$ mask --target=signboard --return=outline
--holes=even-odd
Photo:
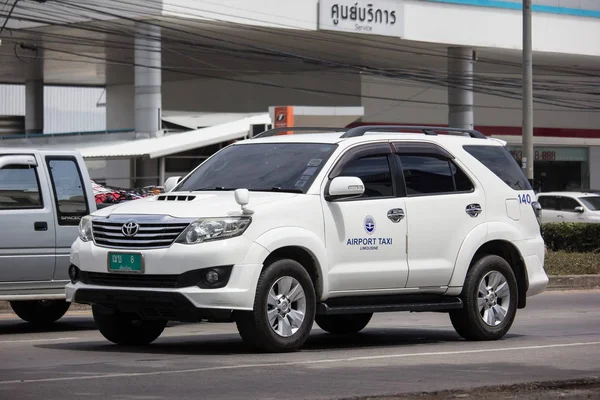
[[[354,33],[372,34],[385,36],[402,37],[404,30],[404,20],[403,15],[404,5],[402,1],[382,0],[360,1],[352,0],[354,1],[344,0],[339,1],[333,0],[320,0],[319,5],[319,29]]]
[[[273,128],[292,127],[294,126],[294,120],[293,107],[289,106],[279,106],[275,107],[273,121],[274,119]],[[279,133],[282,134],[293,134],[292,130]]]
[[[538,162],[541,161],[565,161],[584,162],[588,161],[588,149],[584,148],[558,147],[534,147],[534,161]],[[523,155],[522,150],[520,146],[508,146],[507,148],[515,159],[520,162]]]

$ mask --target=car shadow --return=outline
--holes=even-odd
[[[105,340],[84,342],[41,344],[35,347],[47,349],[92,352],[105,352],[147,354],[180,355],[220,355],[255,354],[259,352],[241,340],[240,336],[236,333],[174,336],[164,336],[148,346],[117,346]],[[446,330],[436,329],[410,329],[396,328],[388,329],[368,328],[358,334],[350,335],[334,335],[315,329],[312,333],[300,352],[331,352],[372,348],[392,347],[399,348],[423,344],[430,344],[460,342],[465,341],[451,329]],[[521,335],[507,334],[503,340],[519,337]]]

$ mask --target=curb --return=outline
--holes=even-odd
[[[581,290],[600,289],[600,275],[567,275],[563,276],[550,276],[548,285],[546,291]],[[79,304],[73,303],[70,308],[69,311],[91,311],[91,306],[84,304]],[[7,301],[0,301],[0,313],[12,313],[12,309]]]
[[[554,276],[549,276],[550,280],[546,289],[550,291],[571,290],[579,290],[600,289],[600,275],[597,274],[593,275],[576,275]]]

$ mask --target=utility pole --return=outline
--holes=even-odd
[[[534,170],[533,124],[533,83],[532,60],[532,19],[531,0],[523,0],[523,58],[522,62],[523,66],[522,79],[523,83],[522,126],[522,167],[528,179],[533,186]]]

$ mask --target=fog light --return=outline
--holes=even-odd
[[[205,282],[211,285],[212,285],[216,284],[219,280],[219,274],[214,270],[210,270],[206,273],[205,278]]]
[[[79,268],[72,264],[69,266],[68,273],[72,283],[77,283],[75,282],[79,281],[80,276],[80,272]]]

